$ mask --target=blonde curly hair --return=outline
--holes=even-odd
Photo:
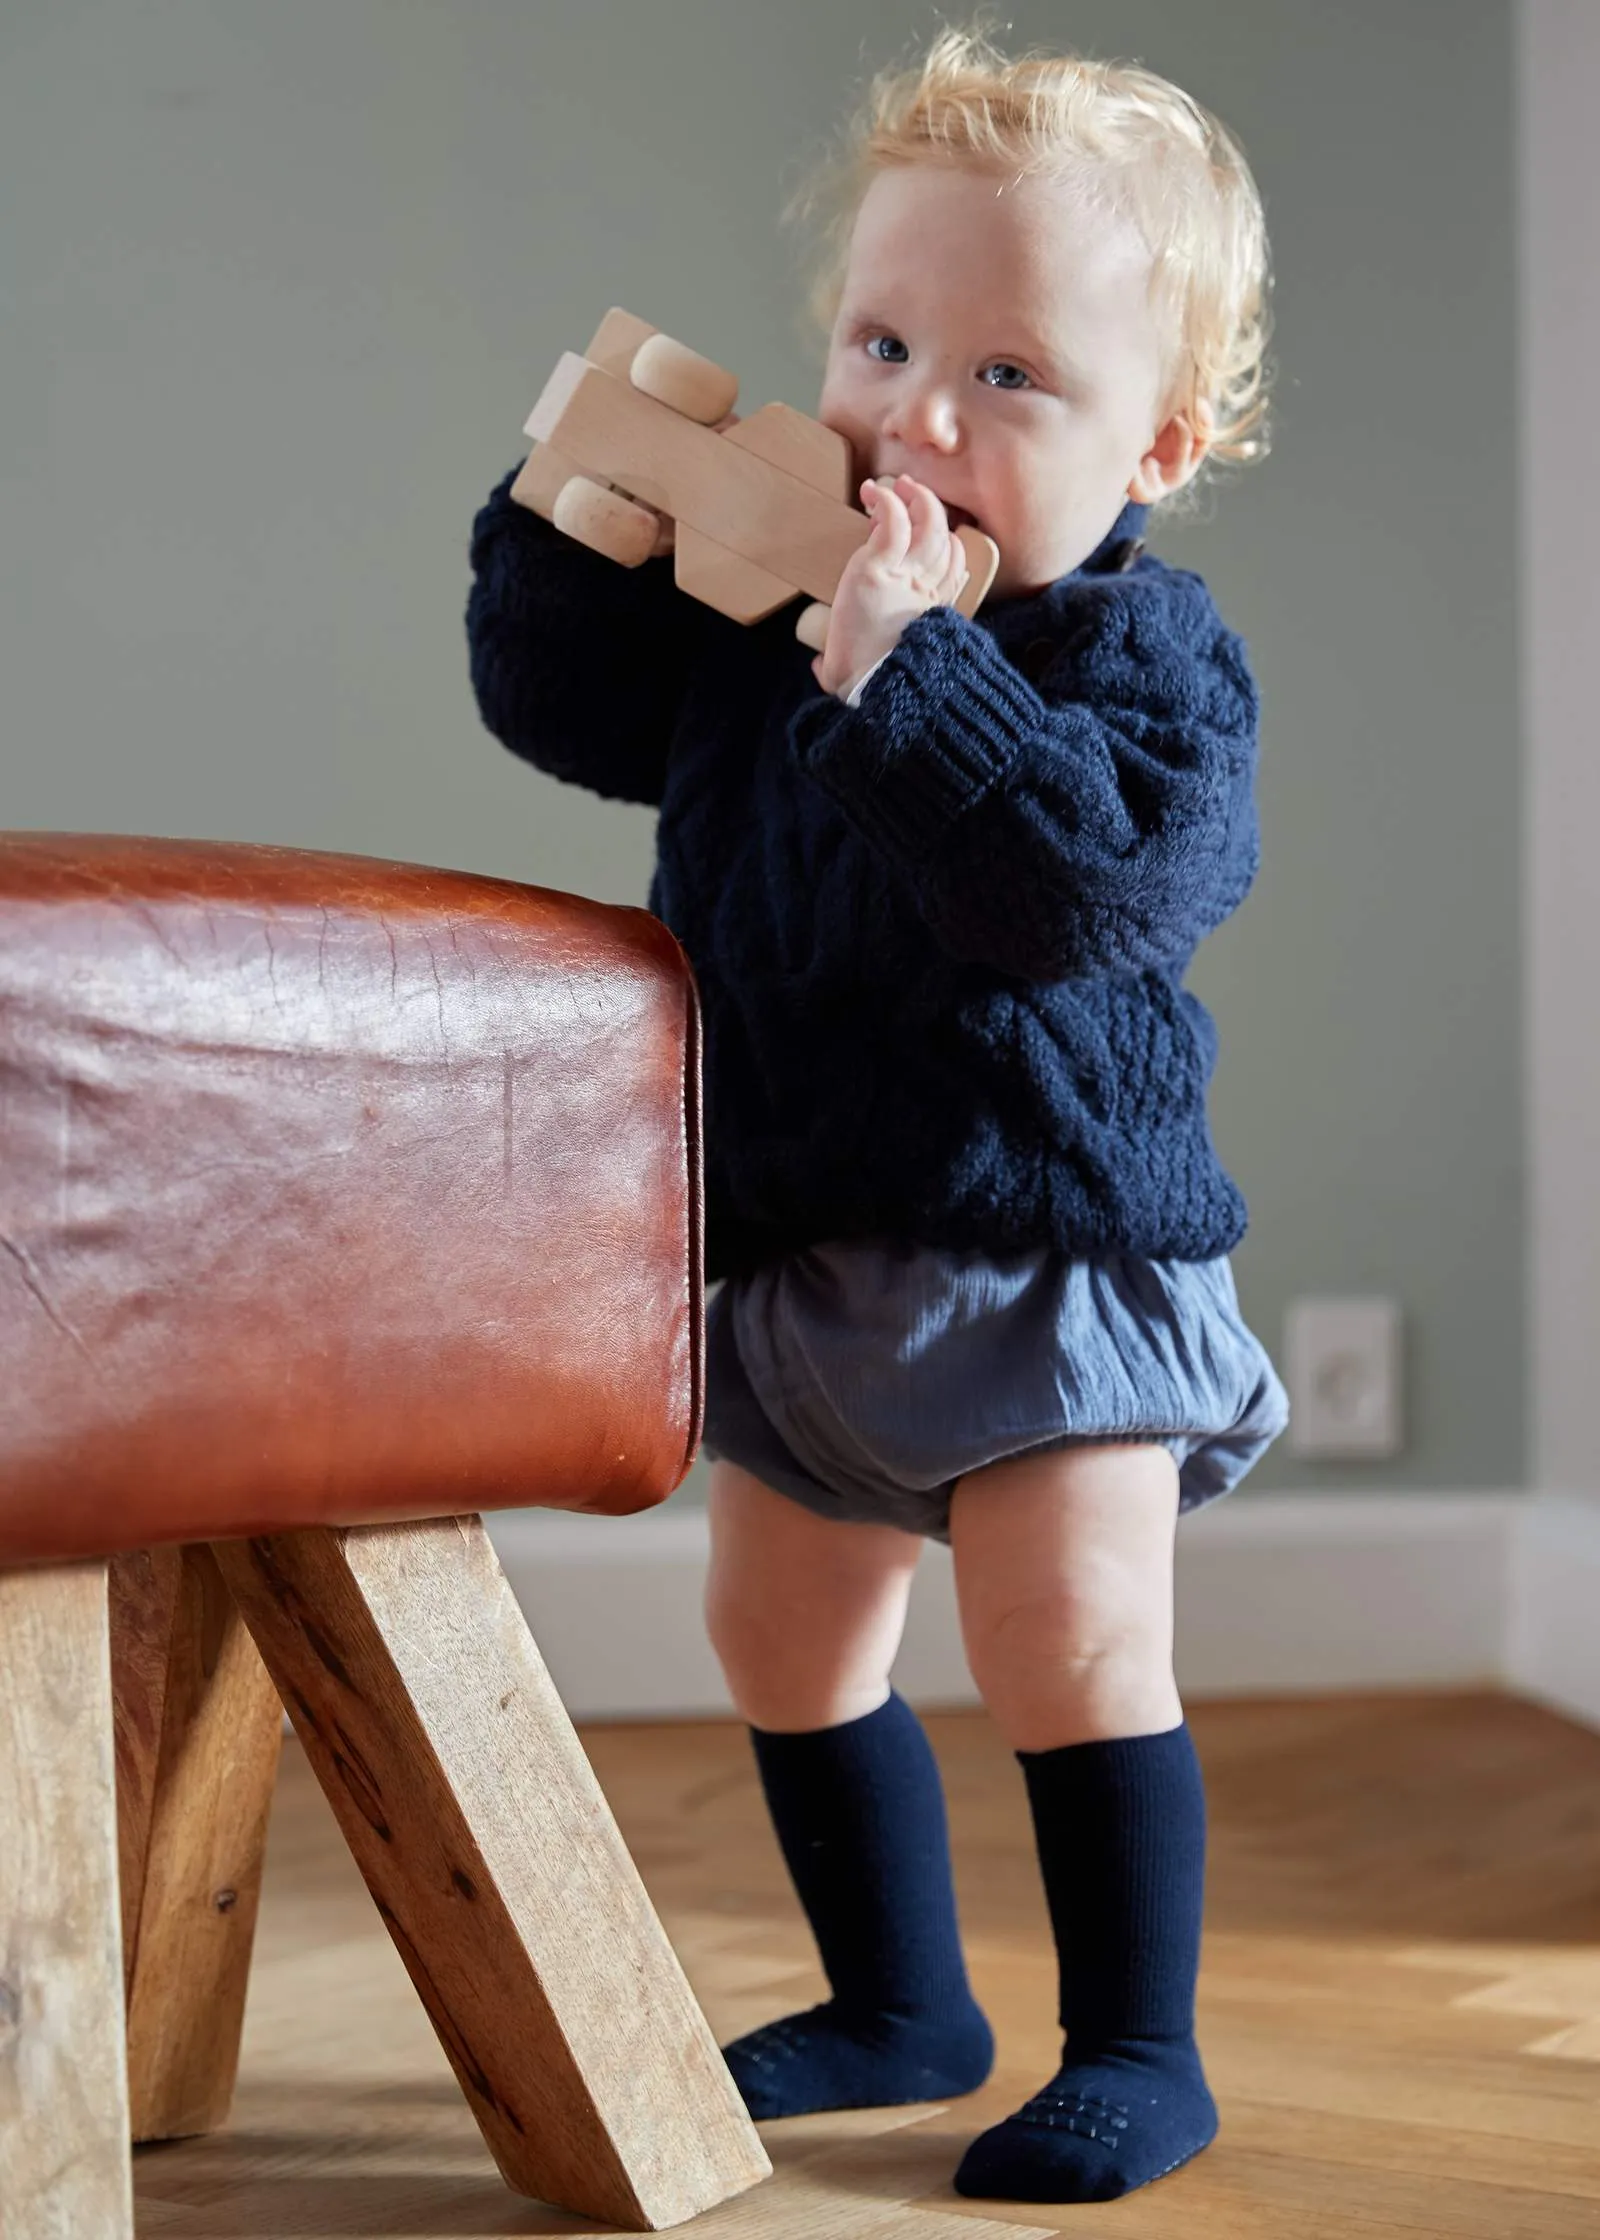
[[[828,330],[836,317],[853,223],[871,178],[883,169],[920,162],[956,163],[1000,175],[1067,176],[1133,217],[1152,253],[1152,289],[1171,322],[1167,413],[1186,411],[1210,438],[1208,462],[1250,463],[1268,451],[1269,248],[1260,196],[1239,145],[1218,119],[1176,86],[1140,65],[1031,51],[1012,60],[975,27],[944,30],[917,64],[880,71],[844,137],[790,199],[786,219],[821,232],[821,253],[809,292],[810,307]]]

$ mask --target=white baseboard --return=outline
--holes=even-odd
[[[1503,1672],[1507,1575],[1522,1497],[1513,1495],[1370,1494],[1334,1493],[1303,1496],[1237,1495],[1181,1525],[1178,1540],[1176,1665],[1182,1691],[1195,1696],[1493,1684]]]
[[[1522,1526],[1545,1508],[1522,1495],[1238,1495],[1184,1523],[1179,1532],[1177,1667],[1187,1697],[1508,1683],[1513,1601],[1518,1612],[1516,1684],[1600,1724],[1600,1651],[1589,1650],[1600,1582],[1600,1505],[1594,1509],[1588,1573],[1573,1559],[1583,1520],[1541,1520],[1525,1544]],[[594,1519],[534,1511],[507,1512],[486,1521],[560,1693],[575,1718],[730,1717],[732,1708],[704,1633],[700,1608],[708,1539],[704,1510],[676,1505],[629,1520]],[[895,1682],[909,1701],[927,1709],[976,1702],[961,1650],[948,1553],[934,1545],[920,1567]],[[1549,1612],[1559,1601],[1563,1623],[1552,1629]]]
[[[1509,1578],[1506,1667],[1507,1682],[1516,1692],[1600,1729],[1600,1501],[1555,1495],[1528,1499],[1520,1514]]]

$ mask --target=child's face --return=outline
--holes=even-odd
[[[1000,568],[991,597],[1040,589],[1084,560],[1106,534],[1129,495],[1150,503],[1189,478],[1201,455],[1187,422],[1161,419],[1165,337],[1150,297],[1150,256],[1131,220],[1094,207],[1070,184],[1030,176],[1017,181],[931,164],[888,169],[874,177],[857,215],[818,415],[852,443],[858,477],[910,474],[942,498],[954,526],[972,520],[1000,546]]]

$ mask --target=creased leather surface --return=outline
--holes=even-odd
[[[682,1477],[698,1441],[701,1394],[699,1062],[694,986],[677,943],[651,916],[506,882],[358,858],[243,845],[26,833],[0,836],[0,1564],[122,1550],[155,1542],[531,1504],[625,1513],[660,1501]]]

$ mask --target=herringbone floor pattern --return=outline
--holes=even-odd
[[[1046,1926],[1017,1771],[981,1715],[929,1720],[946,1771],[972,1971],[1001,2039],[1001,2070],[980,2096],[942,2108],[821,2118],[766,2128],[775,2179],[687,2228],[709,2240],[1008,2240],[1056,2230],[1101,2240],[1600,2240],[1600,1738],[1526,1705],[1487,1695],[1197,1705],[1191,1715],[1208,1776],[1214,1832],[1201,2034],[1225,2126],[1217,2145],[1188,2169],[1119,2205],[1056,2211],[961,2202],[947,2184],[963,2141],[1041,2082],[1057,2058]],[[138,2230],[145,2240],[332,2240],[583,2233],[591,2228],[506,2194],[306,1768],[291,1743],[277,1801],[235,2117],[227,2134],[138,2155]],[[714,1725],[595,1727],[585,1736],[602,1782],[714,2026],[722,2037],[820,1994],[818,1978],[766,1824],[743,1731]]]

